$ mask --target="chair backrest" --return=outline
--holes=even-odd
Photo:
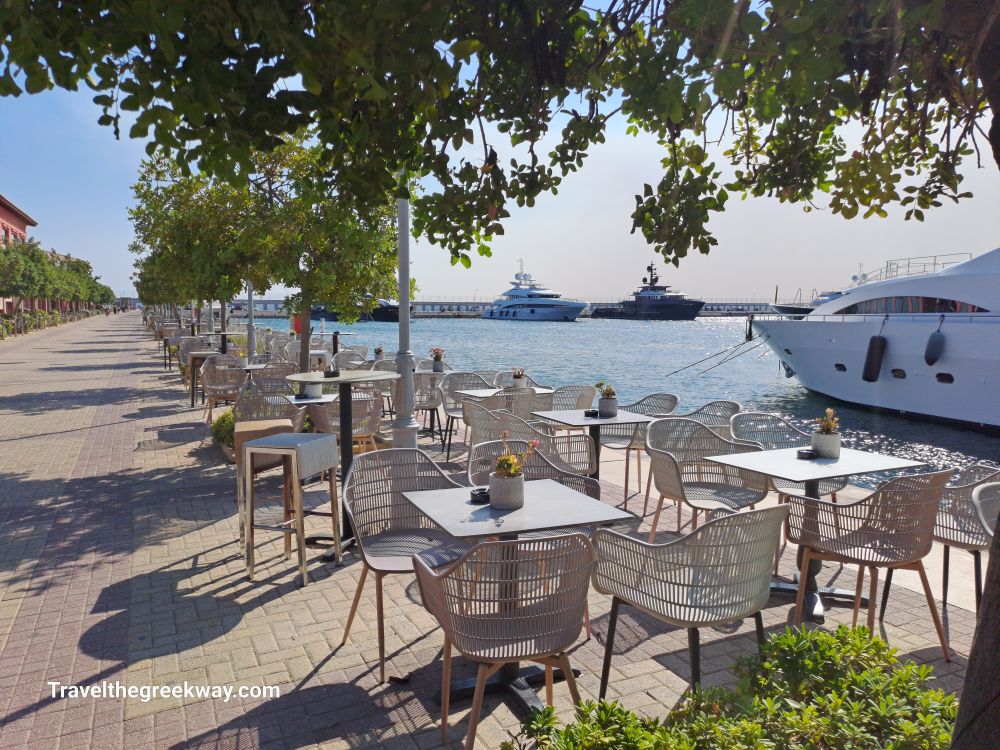
[[[441,381],[440,386],[443,405],[446,410],[456,412],[461,410],[464,397],[457,394],[457,391],[463,390],[486,389],[492,387],[481,376],[472,372],[455,372],[446,373]]]
[[[463,421],[469,428],[470,433],[468,442],[470,446],[475,446],[476,444],[492,440],[498,440],[502,437],[501,422],[499,415],[492,412],[479,402],[467,398],[462,404]]]
[[[513,388],[514,384],[513,372],[511,370],[498,372],[494,379],[493,383],[495,387],[506,388]],[[531,376],[526,374],[524,377],[524,381],[521,385],[528,388],[547,388],[548,386],[542,384],[533,379]]]
[[[981,523],[991,537],[995,535],[1000,511],[1000,482],[993,482],[977,486],[973,493],[973,502]]]
[[[681,464],[700,461],[706,456],[730,454],[734,452],[732,442],[724,438],[707,426],[698,421],[682,417],[666,417],[647,424],[646,443],[647,448],[670,453]]]
[[[301,343],[298,339],[287,342],[284,346],[284,353],[287,359],[291,361],[297,361],[299,357]]]
[[[552,410],[566,410],[587,409],[591,408],[598,390],[592,385],[570,385],[556,388],[552,396]]]
[[[239,390],[247,380],[247,376],[237,359],[230,354],[207,357],[200,371],[201,379],[204,387],[210,389]]]
[[[181,364],[187,366],[187,359],[190,352],[197,351],[208,350],[213,348],[207,339],[198,337],[194,338],[190,337],[183,337],[178,344],[178,359]]]
[[[424,358],[416,361],[415,369],[424,370],[433,370],[434,360],[431,358]],[[446,361],[441,362],[442,371],[453,371],[454,367]]]
[[[369,347],[362,345],[343,345],[340,350],[349,350],[355,352],[359,357],[363,359],[367,359]]]
[[[977,464],[962,470],[955,481],[943,490],[935,522],[934,535],[935,540],[947,544],[955,544],[967,547],[987,547],[990,541],[992,526],[988,529],[984,526],[973,500],[974,491],[980,486],[990,482],[1000,482],[1000,468],[983,464]]]
[[[294,431],[301,431],[306,413],[283,397],[292,392],[289,383],[282,381],[262,381],[257,379],[242,388],[233,409],[234,419],[237,423],[246,421],[291,419]]]
[[[413,559],[423,603],[441,625],[445,637],[460,653],[496,660],[526,659],[565,651],[578,639],[582,628],[590,577],[597,561],[593,547],[583,534],[570,534],[534,539],[486,542],[476,545],[458,560],[436,574],[418,555]]]
[[[603,426],[601,430],[601,443],[619,446],[623,444],[636,448],[641,448],[644,444],[646,432],[646,425],[620,425],[613,424]],[[649,416],[662,416],[672,414],[678,402],[678,397],[669,393],[655,393],[644,397],[637,402],[619,407],[624,410]]]
[[[352,393],[351,403],[352,413],[352,435],[356,437],[363,436],[371,436],[377,433],[380,425],[382,408],[382,399],[380,393],[356,388]],[[312,410],[315,431],[320,432],[339,434],[340,426],[340,405],[339,400],[318,405],[321,408]]]
[[[599,592],[617,597],[647,612],[683,627],[692,627],[730,622],[761,610],[768,603],[774,553],[781,527],[788,515],[787,507],[781,506],[716,517],[680,539],[663,544],[648,544],[610,530],[598,529],[592,539],[598,554],[598,563],[593,579],[594,586]]]
[[[535,410],[535,399],[536,395],[534,389],[529,388],[525,389],[502,388],[499,392],[481,401],[482,405],[491,411],[505,410],[525,419],[531,419],[531,412]]]
[[[738,402],[726,400],[718,400],[710,402],[691,412],[684,414],[677,414],[676,416],[694,420],[711,428],[727,439],[732,436],[730,429],[730,423],[732,416],[740,412],[743,408]]]
[[[601,490],[599,481],[593,478],[574,473],[558,466],[541,453],[536,451],[526,459],[523,469],[525,480],[552,479],[594,499],[601,499]],[[489,476],[495,469],[497,458],[505,452],[503,440],[492,440],[475,445],[470,449],[466,477],[471,485],[488,485]],[[520,439],[507,439],[508,450],[517,453],[524,452],[528,447],[528,442]]]
[[[266,364],[267,366],[256,374],[254,378],[270,378],[274,379],[283,378],[299,372],[299,368],[297,362],[291,362],[283,360],[275,360]]]
[[[499,374],[500,370],[476,370],[474,372],[484,379],[488,384],[488,385],[493,386],[497,375]]]
[[[363,549],[367,538],[382,532],[406,529],[435,528],[434,523],[403,497],[403,492],[454,487],[459,485],[447,477],[429,456],[417,448],[395,448],[360,454],[355,457],[346,478],[343,494],[344,502]]]
[[[444,376],[440,373],[413,373],[414,409],[433,409],[442,405],[442,398],[440,386]]]
[[[354,350],[347,349],[339,351],[333,355],[333,369],[352,369],[361,364],[367,364],[365,357],[364,357]]]
[[[284,363],[288,362],[279,354],[266,352],[266,353],[251,355],[248,358],[248,364],[261,364]]]
[[[730,428],[733,438],[757,443],[767,450],[807,446],[810,442],[810,436],[797,428],[788,421],[778,415],[760,412],[737,412],[730,417]]]

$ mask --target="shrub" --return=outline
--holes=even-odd
[[[739,681],[733,689],[705,689],[688,694],[664,720],[641,718],[614,702],[583,702],[577,709],[574,723],[559,728],[551,708],[536,713],[526,721],[522,733],[503,745],[509,750],[534,746],[547,750],[760,750],[847,750],[856,748],[894,750],[944,750],[949,747],[957,706],[956,697],[926,686],[932,675],[931,667],[899,662],[894,651],[880,638],[869,638],[866,628],[839,627],[835,632],[789,628],[767,640],[762,657],[743,657],[733,669]]]
[[[232,448],[234,444],[234,434],[235,424],[233,410],[228,409],[214,420],[211,427],[211,433],[214,439],[221,444]]]

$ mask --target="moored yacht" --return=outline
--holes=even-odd
[[[586,302],[563,298],[561,294],[543,286],[529,274],[524,272],[523,261],[521,261],[520,270],[515,276],[512,287],[490,305],[485,307],[482,317],[486,319],[518,320],[523,321],[574,321],[587,306]]]
[[[1000,428],[1000,248],[954,265],[942,256],[888,262],[884,270],[801,317],[754,319],[753,326],[778,357],[787,372],[812,391],[863,406]]]
[[[701,310],[705,303],[701,300],[691,299],[665,285],[659,284],[659,277],[652,262],[646,269],[648,274],[643,280],[643,284],[632,296],[633,300],[623,300],[616,304],[595,306],[592,313],[592,317],[638,320],[693,320]]]

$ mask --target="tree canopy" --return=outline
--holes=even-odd
[[[581,166],[616,114],[627,118],[631,129],[653,133],[664,147],[662,178],[657,185],[639,186],[633,226],[670,261],[715,244],[708,222],[734,192],[826,206],[843,216],[882,215],[891,204],[902,204],[912,219],[944,200],[961,198],[959,168],[986,116],[1000,105],[1000,0],[607,0],[596,10],[577,0],[509,0],[493,3],[411,0],[252,0],[223,4],[178,0],[119,0],[74,4],[15,1],[0,6],[0,96],[85,85],[94,88],[102,122],[119,130],[122,112],[137,112],[129,135],[150,138],[149,149],[222,176],[244,179],[253,171],[253,152],[272,150],[307,124],[315,127],[335,192],[356,206],[376,205],[396,186],[399,172],[425,178],[426,191],[414,198],[414,229],[450,251],[454,261],[469,265],[471,252],[485,252],[514,204],[530,204]],[[730,165],[726,173],[708,155],[718,142]],[[1000,125],[990,132],[994,157],[1000,164]]]
[[[59,300],[77,303],[109,304],[115,300],[114,292],[94,275],[91,265],[86,261],[56,254],[47,253],[33,237],[25,242],[14,241],[0,244],[0,297],[14,297],[18,302],[18,307],[23,300],[35,298]]]

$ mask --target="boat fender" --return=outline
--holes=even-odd
[[[940,330],[944,320],[944,315],[940,317],[938,329],[930,334],[925,350],[924,359],[926,364],[931,366],[937,363],[943,354],[945,345],[945,339],[944,334]]]
[[[887,346],[887,338],[881,335],[875,335],[870,338],[865,360],[862,376],[863,380],[867,382],[874,382],[878,381]]]

